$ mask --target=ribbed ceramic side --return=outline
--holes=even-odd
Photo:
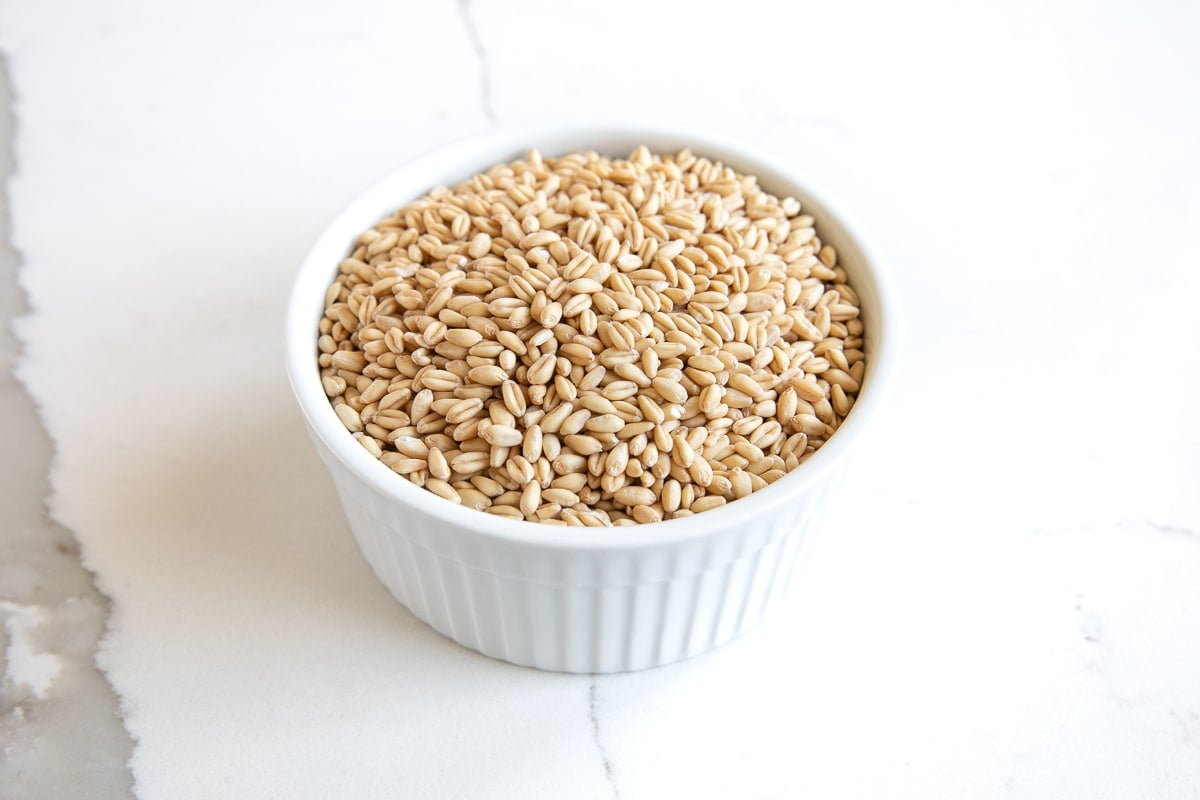
[[[541,669],[581,673],[619,672],[666,664],[706,652],[753,628],[786,589],[802,540],[819,517],[843,469],[832,470],[826,480],[781,512],[745,520],[737,528],[700,539],[653,547],[604,550],[564,547],[549,551],[487,536],[478,529],[455,528],[386,497],[355,476],[317,439],[317,448],[333,477],[359,547],[381,582],[416,616],[450,639],[491,657]],[[487,525],[487,517],[480,515],[480,529]]]

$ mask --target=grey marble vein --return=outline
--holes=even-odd
[[[109,611],[108,600],[96,590],[90,573],[83,567],[73,534],[49,519],[45,508],[51,447],[31,402],[13,375],[21,347],[11,327],[25,311],[17,279],[18,257],[11,240],[6,180],[17,170],[11,144],[14,128],[13,95],[6,58],[0,53],[0,174],[5,190],[0,196],[0,433],[6,457],[0,460],[0,674],[0,795],[9,800],[28,798],[118,798],[132,795],[131,777],[127,765],[133,747],[119,720],[117,698],[93,662]]]
[[[475,56],[479,63],[479,77],[482,112],[490,125],[495,126],[497,122],[492,96],[491,72],[488,53],[483,43],[471,9],[472,0],[457,0],[456,6]]]
[[[615,800],[620,800],[621,796],[615,780],[613,763],[603,743],[599,718],[600,702],[599,704],[597,677],[592,675],[589,683],[588,700],[588,715],[592,738],[601,760],[605,778]]]

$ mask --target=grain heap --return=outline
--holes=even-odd
[[[362,234],[328,290],[317,343],[323,386],[340,420],[368,451],[401,476],[448,500],[495,514],[547,523],[594,526],[651,522],[702,512],[750,494],[793,470],[832,435],[851,408],[865,369],[859,302],[831,246],[821,244],[812,219],[793,198],[778,199],[759,188],[756,179],[685,151],[661,157],[640,146],[627,160],[611,160],[590,152],[544,160],[535,150],[522,160],[496,166],[452,189],[439,187]]]

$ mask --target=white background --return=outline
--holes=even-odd
[[[26,348],[19,372],[54,443],[52,515],[73,532],[113,609],[100,655],[136,744],[130,768],[140,797],[457,797],[1192,798],[1200,795],[1200,433],[1197,414],[1200,188],[1200,8],[1191,3],[743,3],[11,2],[0,4],[0,37],[16,99],[15,175],[8,185],[12,230],[31,311],[17,329]],[[293,271],[324,223],[365,184],[428,148],[499,127],[662,122],[757,144],[802,167],[855,209],[894,261],[910,328],[903,378],[806,560],[788,606],[752,635],[712,655],[648,673],[590,678],[522,670],[460,649],[416,622],[374,580],[354,548],[331,487],[305,436],[282,370],[282,311]]]

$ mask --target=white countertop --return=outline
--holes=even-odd
[[[39,440],[28,398],[7,382],[0,393],[8,452],[0,512],[0,797],[1194,798],[1200,795],[1200,10],[1163,1],[1090,12],[1073,4],[27,3],[0,7],[0,34],[14,104],[13,174],[6,185],[26,312],[7,299],[4,314],[19,317],[20,374],[54,448]],[[305,435],[282,369],[283,298],[302,255],[326,221],[363,185],[433,145],[506,126],[635,121],[730,136],[787,156],[854,208],[891,257],[905,294],[909,333],[904,376],[845,483],[842,501],[809,544],[787,605],[757,631],[710,655],[646,673],[571,677],[508,666],[457,647],[416,621],[379,585],[357,553],[335,495]]]

